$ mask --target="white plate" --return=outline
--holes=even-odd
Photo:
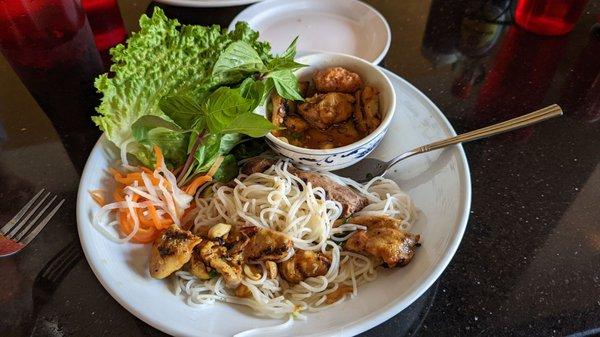
[[[263,0],[154,0],[157,2],[169,5],[187,7],[227,7],[245,5],[255,3]]]
[[[398,166],[398,171],[390,174],[411,196],[422,213],[412,231],[421,234],[422,244],[411,263],[403,268],[380,271],[378,279],[360,287],[358,297],[331,309],[309,314],[307,322],[297,321],[287,330],[278,332],[277,336],[347,336],[357,334],[383,322],[407,307],[432,285],[446,267],[457,249],[465,229],[469,213],[471,194],[469,170],[464,151],[458,146],[411,158]],[[91,227],[91,217],[99,208],[90,197],[88,191],[105,187],[106,170],[117,158],[116,149],[102,136],[92,151],[82,176],[78,193],[77,214],[79,235],[87,260],[98,279],[110,294],[129,311],[147,323],[169,334],[189,336],[229,336],[251,328],[275,325],[283,321],[255,317],[246,307],[221,303],[206,307],[189,307],[182,298],[173,295],[169,282],[152,279],[148,272],[149,247],[135,244],[115,244]],[[455,134],[451,126],[436,106],[426,97],[410,84],[391,72],[383,70],[393,83],[397,96],[397,110],[385,139],[371,156],[389,158],[396,153]]]
[[[364,59],[377,65],[383,59],[389,48],[391,40],[391,32],[388,24],[384,17],[372,7],[358,0],[268,0],[248,7],[235,17],[229,27],[231,31],[239,20],[248,22],[251,28],[260,32],[262,40],[270,42],[274,52],[282,52],[296,36],[299,36],[297,49],[306,52],[323,51],[350,54]]]

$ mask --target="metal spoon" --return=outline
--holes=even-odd
[[[383,176],[392,166],[405,159],[413,156],[419,154],[442,148],[447,146],[475,140],[488,137],[534,124],[552,118],[562,115],[562,110],[558,105],[554,104],[528,114],[486,127],[425,145],[403,153],[386,162],[373,158],[366,158],[354,165],[334,172],[341,176],[347,177],[359,182],[365,182],[376,176]]]

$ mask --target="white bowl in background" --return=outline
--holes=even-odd
[[[345,54],[327,53],[315,53],[298,58],[296,61],[309,66],[300,69],[295,73],[301,81],[311,79],[315,71],[331,67],[342,67],[360,75],[364,83],[375,88],[379,91],[379,106],[382,117],[382,122],[373,132],[358,141],[348,145],[331,149],[309,149],[292,145],[283,141],[269,133],[266,137],[266,141],[273,150],[281,155],[290,159],[296,164],[304,167],[327,171],[338,170],[355,164],[374,150],[383,138],[393,117],[396,104],[396,96],[391,82],[377,66],[357,57]]]
[[[251,28],[259,32],[261,40],[270,42],[274,52],[279,53],[283,52],[294,38],[298,36],[297,49],[303,53],[330,52],[350,54],[361,58],[378,65],[385,57],[389,49],[392,37],[389,25],[384,16],[371,6],[358,0],[267,0],[248,7],[239,13],[231,22],[228,30],[233,30],[237,22],[244,21],[248,23]]]

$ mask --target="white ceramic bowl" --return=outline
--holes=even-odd
[[[328,171],[341,169],[355,164],[374,150],[383,138],[393,117],[396,103],[396,96],[391,82],[378,67],[362,59],[350,55],[331,53],[317,53],[300,57],[295,61],[309,66],[295,72],[300,80],[309,80],[315,71],[329,67],[339,66],[359,74],[365,83],[376,88],[379,92],[380,108],[382,116],[382,121],[378,128],[364,138],[354,143],[341,147],[330,149],[309,149],[295,146],[287,143],[270,134],[266,135],[266,141],[273,150],[281,155],[291,159],[294,163],[305,167]]]

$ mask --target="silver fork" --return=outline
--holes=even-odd
[[[366,182],[377,176],[382,176],[393,166],[399,162],[415,155],[424,153],[452,145],[488,137],[538,123],[548,119],[563,115],[562,109],[558,105],[554,104],[549,106],[528,114],[486,127],[425,145],[419,147],[401,154],[393,158],[387,162],[373,158],[365,158],[356,164],[346,168],[332,172],[341,176],[350,178],[358,182]]]
[[[64,279],[76,265],[82,256],[81,248],[77,239],[75,239],[59,251],[40,271],[37,275],[34,281],[32,294],[33,302],[33,309],[30,320],[24,322],[24,326],[27,327],[28,336],[38,335],[32,333],[35,327],[39,314],[41,310],[51,298],[55,291]]]
[[[0,229],[0,257],[4,257],[16,253],[21,250],[26,246],[38,235],[66,200],[61,199],[47,214],[42,220],[38,222],[44,214],[53,204],[58,196],[53,196],[48,202],[47,199],[51,196],[51,192],[44,193],[45,189],[42,189],[9,221]],[[43,193],[44,195],[40,198]]]

